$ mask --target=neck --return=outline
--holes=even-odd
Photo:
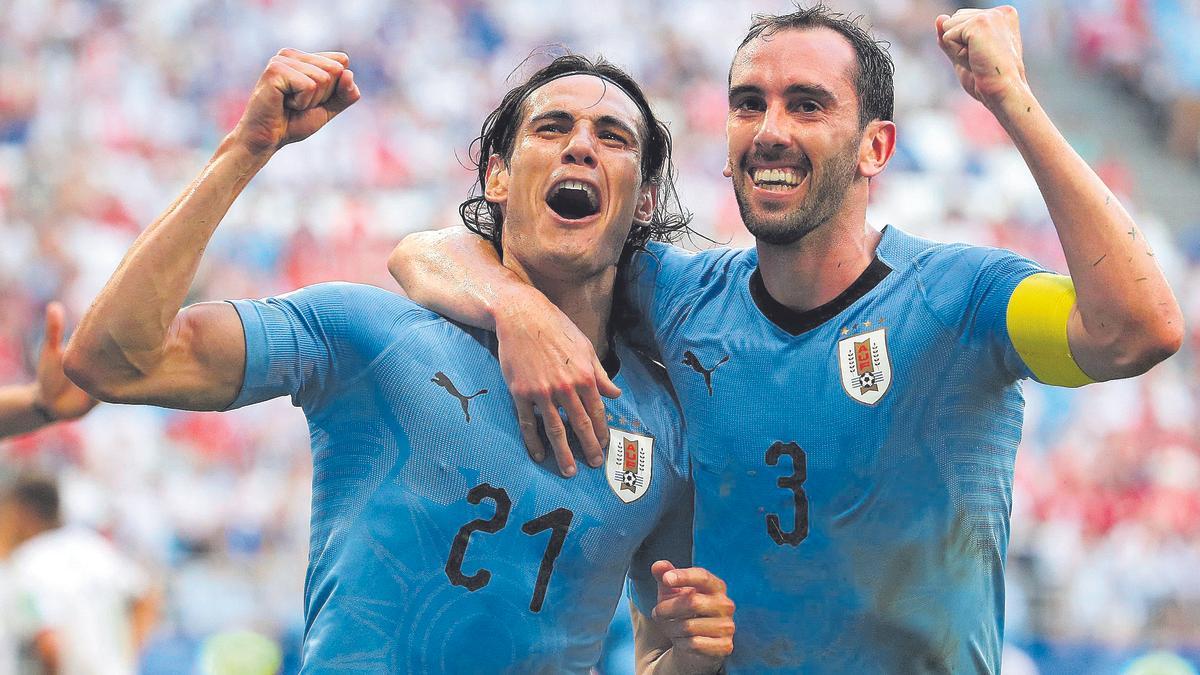
[[[772,298],[790,309],[800,312],[818,307],[833,300],[861,276],[874,259],[881,233],[866,222],[866,194],[855,200],[856,195],[848,195],[842,209],[833,218],[819,226],[799,241],[786,245],[774,245],[758,240],[759,266],[765,287]]]
[[[597,273],[581,276],[544,274],[530,266],[522,265],[516,256],[506,255],[503,265],[541,292],[570,319],[591,342],[597,356],[603,360],[609,351],[608,327],[612,306],[613,292],[617,271],[616,266],[607,267]]]

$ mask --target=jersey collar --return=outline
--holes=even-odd
[[[749,281],[750,292],[753,300],[765,317],[781,329],[790,334],[796,336],[815,328],[838,314],[876,287],[893,270],[877,256],[866,269],[851,285],[835,298],[824,304],[806,311],[796,311],[780,303],[769,294],[762,279],[760,269],[756,267]]]

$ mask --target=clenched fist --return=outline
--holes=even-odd
[[[994,111],[1011,95],[1020,95],[1028,91],[1017,10],[1010,5],[987,9],[962,9],[950,16],[942,15],[936,18],[936,28],[940,47],[947,55],[954,67],[959,80],[966,92]]]
[[[269,154],[288,144],[307,138],[359,99],[361,95],[349,66],[349,56],[340,52],[309,53],[285,48],[272,58],[256,84],[242,117],[231,135],[232,139],[255,155]]]

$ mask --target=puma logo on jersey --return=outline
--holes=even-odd
[[[469,406],[470,400],[478,396],[488,393],[488,389],[482,389],[471,395],[465,396],[459,392],[453,383],[444,372],[438,371],[430,381],[445,389],[450,394],[459,400],[467,422],[469,423],[471,419],[469,412]]]
[[[684,357],[682,363],[690,367],[695,371],[703,376],[709,395],[713,396],[712,377],[713,372],[720,366],[729,360],[729,355],[725,356],[718,361],[710,368],[706,368],[692,351],[689,350],[684,352]]]

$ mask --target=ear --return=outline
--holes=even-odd
[[[893,122],[876,119],[869,123],[863,134],[859,149],[859,160],[858,167],[860,174],[867,178],[872,178],[882,172],[895,151],[896,133],[896,126]]]
[[[501,155],[493,154],[489,157],[485,182],[484,198],[490,203],[505,205],[507,201],[508,193],[509,175],[507,166]]]
[[[727,157],[725,165],[722,171],[722,175],[727,178],[731,178],[733,174],[732,161]]]
[[[633,221],[640,225],[646,225],[650,223],[653,217],[658,198],[658,185],[649,182],[644,184],[639,190]]]

